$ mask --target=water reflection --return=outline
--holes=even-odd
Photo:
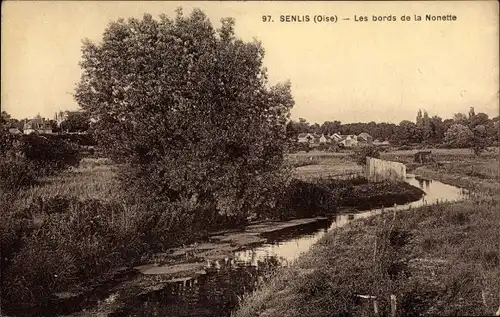
[[[408,175],[406,180],[409,184],[420,188],[425,191],[425,195],[419,200],[405,204],[387,208],[374,209],[364,212],[353,214],[342,214],[337,216],[330,229],[342,227],[352,220],[357,219],[366,218],[380,213],[384,211],[401,210],[420,207],[425,205],[438,203],[441,202],[449,202],[461,200],[468,198],[470,194],[467,190],[442,183],[438,181],[425,179],[411,174]]]
[[[266,274],[281,265],[282,259],[270,256],[256,261],[250,266],[247,258],[217,261],[213,261],[207,269],[207,274],[191,279],[169,283],[161,289],[135,298],[129,302],[125,302],[122,309],[108,316],[205,316],[216,317],[230,316],[231,311],[239,302],[241,296],[255,289],[261,283],[265,281]]]
[[[372,216],[388,210],[398,210],[417,207],[438,202],[460,200],[465,198],[470,194],[465,190],[436,181],[427,180],[410,174],[407,179],[408,183],[424,190],[426,194],[418,201],[387,208],[376,209],[354,214],[340,214],[333,218],[275,234],[270,234],[266,236],[268,243],[243,251],[235,252],[232,258],[214,261],[207,261],[205,269],[206,273],[196,278],[186,278],[167,284],[164,288],[135,298],[129,303],[124,303],[124,309],[111,316],[216,316],[220,317],[229,316],[238,303],[241,296],[254,290],[258,284],[264,280],[264,276],[278,266],[287,266],[305,252],[324,235],[327,231],[344,226],[353,220]]]

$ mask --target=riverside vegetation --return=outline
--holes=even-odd
[[[260,316],[350,316],[373,315],[373,306],[356,295],[378,296],[380,315],[390,315],[390,295],[397,295],[397,316],[436,315],[494,315],[500,306],[500,215],[498,211],[499,169],[498,155],[484,155],[477,157],[466,151],[461,151],[461,156],[441,150],[438,159],[441,163],[417,167],[414,173],[453,185],[467,188],[473,191],[471,198],[462,202],[442,203],[406,211],[399,211],[357,221],[348,226],[328,233],[306,254],[289,267],[279,269],[270,280],[253,293],[245,298],[239,310],[235,313],[235,317]],[[405,161],[405,153],[388,153],[386,155]]]
[[[117,165],[108,159],[83,158],[77,167],[43,176],[37,184],[2,193],[2,220],[0,226],[2,237],[2,306],[5,311],[17,315],[31,314],[36,311],[42,314],[52,309],[61,294],[94,288],[105,280],[112,279],[117,268],[140,263],[154,253],[202,239],[218,228],[234,228],[248,223],[248,219],[221,217],[209,226],[185,228],[161,226],[152,227],[147,225],[151,214],[135,205],[125,204],[120,188]],[[289,184],[275,207],[259,214],[253,218],[281,220],[330,214],[343,204],[360,207],[391,205],[396,198],[382,199],[392,192],[400,199],[418,199],[421,192],[410,187],[403,189],[396,184],[386,183],[369,184],[363,179],[313,182],[294,179]],[[373,196],[360,199],[368,192]],[[365,203],[356,205],[353,201]]]

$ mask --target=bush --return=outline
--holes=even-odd
[[[31,185],[35,182],[37,178],[53,174],[71,166],[78,166],[80,159],[79,149],[74,145],[62,140],[51,139],[34,134],[28,135],[15,136],[8,134],[2,134],[0,137],[0,147],[2,151],[0,153],[0,188],[5,191],[16,191],[22,187]]]
[[[470,129],[470,128],[464,125],[460,124],[452,124],[445,133],[444,142],[446,144],[453,148],[464,148],[470,146],[474,137],[474,133]]]
[[[292,141],[294,142],[289,142],[288,148],[288,152],[291,153],[295,153],[303,151],[308,152],[310,151],[310,147],[308,143],[300,143],[296,141]]]
[[[23,136],[20,141],[19,150],[26,159],[33,164],[43,172],[43,175],[49,175],[71,166],[77,166],[80,160],[78,148],[74,145],[66,141],[55,139],[50,139],[43,136],[39,136],[32,134],[27,136]]]
[[[365,147],[357,148],[354,153],[352,157],[355,159],[356,163],[363,166],[366,165],[366,158],[369,157],[376,158],[380,158],[380,152],[378,148],[374,146],[367,146]]]
[[[0,158],[0,190],[5,191],[16,191],[23,187],[33,185],[36,181],[37,173],[35,168],[26,160],[19,157],[15,157],[11,156],[9,157]]]
[[[81,134],[67,133],[63,133],[65,134],[58,134],[40,135],[53,140],[54,140],[70,142],[80,146],[95,146],[98,144],[97,143],[93,135],[94,134],[89,133]]]
[[[267,214],[261,216],[274,219],[301,218],[312,217],[320,215],[324,215],[335,212],[339,201],[337,193],[335,189],[342,186],[342,181],[338,181],[328,182],[324,181],[320,182],[307,182],[297,179],[293,179],[278,202],[277,206],[273,210],[269,210]]]

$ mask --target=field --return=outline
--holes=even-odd
[[[98,159],[88,158],[82,160],[79,166],[63,172],[57,175],[45,178],[40,186],[34,186],[25,190],[19,195],[23,203],[28,204],[39,197],[44,198],[51,198],[57,196],[64,196],[77,197],[80,199],[98,199],[108,201],[120,201],[117,188],[117,183],[114,177],[114,168],[108,160],[104,159]]]
[[[353,162],[348,155],[348,153],[331,153],[312,152],[308,153],[293,154],[289,156],[289,162],[295,167],[294,176],[304,180],[309,180],[321,178],[327,178],[345,175],[348,179],[351,176],[355,177],[360,175],[358,174],[363,171],[362,167]]]
[[[429,206],[407,211],[388,214],[358,221],[347,227],[328,233],[304,256],[291,266],[277,271],[275,276],[258,290],[244,299],[236,317],[262,316],[364,316],[373,314],[373,303],[356,295],[378,296],[379,313],[389,316],[390,306],[389,301],[390,295],[397,295],[397,316],[432,315],[493,315],[500,307],[500,214],[498,210],[498,156],[486,155],[475,158],[464,150],[436,150],[437,161],[450,161],[450,163],[434,164],[416,167],[415,172],[453,185],[466,187],[476,191],[470,200]],[[385,157],[397,157],[410,160],[412,152],[383,153]]]

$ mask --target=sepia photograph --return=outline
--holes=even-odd
[[[5,0],[1,12],[0,227],[0,317],[127,317],[181,317],[500,316],[500,215],[499,2],[491,1],[28,1]]]

